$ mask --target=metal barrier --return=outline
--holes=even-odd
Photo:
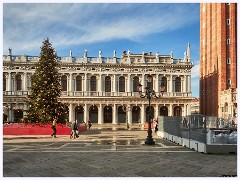
[[[206,116],[198,114],[199,115],[194,115],[183,117],[182,116],[176,117],[167,117],[159,116],[158,121],[159,131],[167,134],[173,136],[172,139],[174,139],[174,137],[178,137],[186,139],[193,140],[206,144],[236,144],[237,142],[237,126],[235,123],[235,121],[231,121],[223,119],[222,118],[218,119],[217,117],[211,116]]]

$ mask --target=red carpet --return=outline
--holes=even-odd
[[[54,132],[53,131],[51,128],[51,124],[44,125],[38,124],[30,124],[18,123],[14,123],[12,124],[3,126],[3,135],[50,135]],[[71,130],[70,129],[69,127],[63,124],[57,124],[57,135],[70,135]],[[79,125],[79,131],[83,131],[87,130],[87,127],[85,126]]]

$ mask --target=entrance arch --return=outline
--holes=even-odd
[[[78,120],[78,122],[83,122],[84,120],[84,110],[82,106],[76,106],[75,111],[75,120]]]
[[[154,108],[152,105],[149,112],[149,106],[147,106],[146,111],[146,121],[148,121],[148,116],[150,111],[150,120],[154,118]]]
[[[118,123],[126,123],[126,107],[121,105],[121,106],[118,107]]]
[[[182,116],[182,108],[180,106],[176,106],[175,108],[174,106],[174,116]]]
[[[24,118],[23,117],[23,110],[21,109],[17,109],[15,110],[14,111],[14,122],[20,122],[20,119]]]
[[[140,107],[138,106],[133,106],[132,111],[132,123],[139,123],[140,121]]]
[[[166,106],[162,106],[160,109],[160,116],[168,116],[168,108]]]
[[[112,107],[110,106],[105,106],[104,109],[104,123],[112,123]]]
[[[98,107],[96,105],[92,105],[89,109],[89,120],[93,123],[98,123]]]

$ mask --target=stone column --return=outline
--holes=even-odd
[[[159,104],[156,104],[156,108],[155,113],[156,117],[155,117],[156,119],[159,115]]]
[[[72,91],[73,81],[72,82],[73,78],[72,75],[73,77],[72,73],[70,73],[69,84],[68,82],[69,88],[67,89],[71,92]]]
[[[131,105],[128,105],[127,110],[127,121],[131,126],[132,122],[132,110]]]
[[[117,124],[117,108],[115,103],[113,106],[113,120],[112,124]]]
[[[186,93],[187,91],[187,77],[188,76],[184,75],[183,86],[183,93]]]
[[[187,105],[187,111],[186,115],[191,115],[191,107],[188,103]]]
[[[175,92],[175,81],[176,77],[173,77],[172,82],[172,92]]]
[[[70,102],[69,107],[69,122],[73,122],[74,121],[73,114],[73,106]]]
[[[87,123],[89,119],[89,111],[88,106],[86,103],[84,106],[84,122]]]
[[[23,82],[23,91],[27,91],[27,83],[28,79],[26,78],[28,78],[27,73],[24,73]]]
[[[116,90],[116,75],[114,73],[113,78],[113,82],[112,91],[114,94],[115,96]]]
[[[186,116],[187,114],[187,105],[185,104],[182,106],[184,107],[182,112],[182,116]]]
[[[77,74],[73,74],[72,77],[72,90],[73,92],[76,91],[76,80]]]
[[[131,91],[131,76],[132,75],[128,74],[127,83],[127,92],[130,93]]]
[[[84,89],[84,85],[85,81],[84,80],[85,77],[83,75],[79,75],[81,76],[81,82],[82,88],[81,90],[83,93]]]
[[[7,91],[12,91],[12,89],[10,88],[12,88],[11,84],[12,82],[11,75],[11,71],[8,75],[7,89]]]
[[[99,74],[98,81],[98,91],[101,96],[102,94],[102,74]]]
[[[154,90],[156,91],[154,92],[159,92],[159,87],[160,89],[159,84],[159,77],[157,73],[156,76],[156,85],[154,86],[156,86]]]
[[[98,124],[103,124],[103,110],[101,102],[98,109]]]
[[[189,75],[187,76],[188,80],[188,87],[187,91],[190,92],[191,92],[191,76]]]
[[[185,77],[180,77],[181,81],[181,92],[185,92]]]
[[[169,92],[173,92],[173,77],[174,76],[170,75],[169,88]]]
[[[141,110],[141,124],[144,125],[145,125],[146,119],[145,107],[143,103],[142,105]]]
[[[15,76],[16,78],[16,73],[12,74],[11,75],[11,91],[16,91],[16,80]]]
[[[73,96],[73,91],[72,93],[73,89],[73,75],[71,72],[70,75],[69,82],[68,83],[69,87],[68,91],[70,91],[67,93],[71,95],[69,96]]]
[[[33,74],[31,73],[32,74],[28,74],[28,87],[31,87],[32,83],[31,78]]]
[[[87,77],[87,73],[85,73],[84,80],[84,91],[87,92],[88,90],[87,84],[88,86],[87,81],[88,83]]]
[[[169,114],[168,112],[169,116],[173,116],[174,115],[172,106],[174,105],[172,104],[170,104],[169,107]]]
[[[70,78],[70,74],[66,74],[67,78],[67,93],[69,93],[70,85],[69,86],[70,82],[69,84]]]

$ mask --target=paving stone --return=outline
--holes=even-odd
[[[55,139],[48,136],[34,137],[18,137],[4,136],[3,141],[3,176],[6,177],[219,177],[225,173],[231,175],[237,175],[237,155],[231,154],[211,155],[199,153],[162,139],[153,134],[156,146],[149,146],[144,144],[147,135],[146,131],[134,129],[134,131],[121,129],[113,130],[109,127],[108,129],[91,129],[90,131],[82,132],[79,138],[72,140],[67,136],[59,136]]]

